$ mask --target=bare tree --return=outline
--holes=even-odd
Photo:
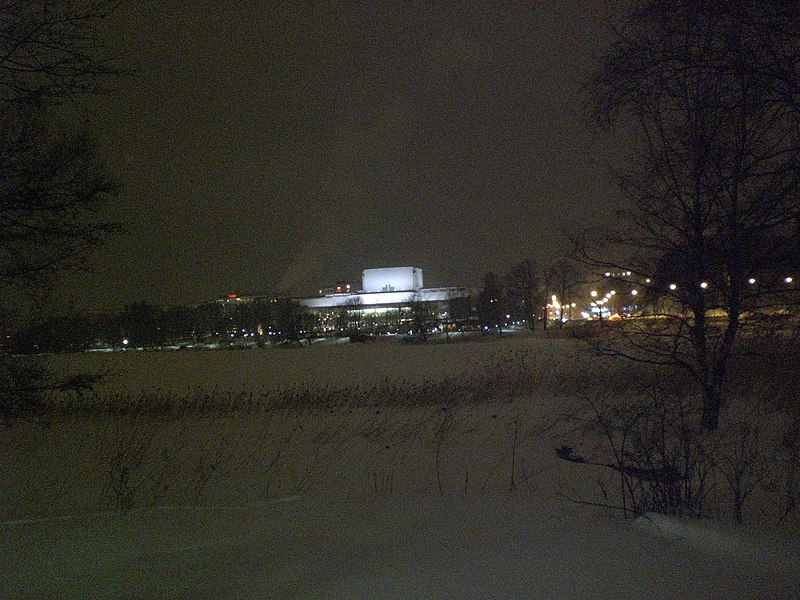
[[[64,118],[79,99],[99,92],[104,81],[118,72],[116,60],[99,35],[99,28],[113,6],[107,2],[67,2],[52,0],[0,0],[0,128],[3,133],[0,140],[0,291],[8,298],[12,292],[19,305],[19,293],[33,290],[45,283],[50,283],[60,272],[85,266],[87,253],[118,229],[100,218],[99,209],[114,193],[115,185],[107,174],[87,131],[71,131]],[[13,398],[34,398],[39,391],[72,385],[46,376],[33,376],[34,371],[11,364],[16,360],[6,355],[0,375],[0,416],[7,419],[25,412]],[[20,372],[31,376],[21,378]]]
[[[502,336],[502,327],[504,319],[503,294],[503,290],[501,282],[495,273],[489,271],[484,278],[484,286],[477,298],[476,303],[476,311],[480,324],[486,329],[496,329]]]
[[[557,296],[560,303],[559,325],[562,326],[564,321],[568,315],[571,316],[570,305],[573,300],[574,291],[579,281],[579,272],[574,262],[566,258],[562,258],[555,261],[549,268],[549,275],[548,279],[551,281],[552,289]]]
[[[112,7],[110,2],[73,2],[0,0],[0,126],[3,132],[0,143],[0,282],[7,290],[22,291],[50,279],[59,272],[84,266],[89,250],[107,239],[118,227],[101,219],[98,210],[115,193],[116,185],[104,168],[90,135],[85,130],[75,132],[63,124],[64,104],[75,105],[81,98],[101,91],[103,82],[118,72],[116,59],[99,34],[98,29]]]
[[[663,299],[660,319],[640,319],[615,330],[602,351],[650,363],[680,366],[694,378],[703,394],[702,427],[717,429],[727,367],[745,327],[755,322],[754,312],[768,313],[796,300],[798,198],[800,194],[800,116],[798,62],[800,43],[800,8],[794,4],[767,0],[706,2],[695,0],[650,0],[638,3],[623,24],[592,86],[598,117],[606,124],[630,127],[637,141],[636,154],[618,177],[629,207],[621,213],[618,227],[585,236],[580,242],[581,255],[592,264]]]
[[[354,296],[349,298],[342,304],[337,307],[336,312],[336,327],[338,332],[342,334],[355,333],[360,331],[362,327],[363,313],[363,301],[359,296]]]
[[[303,312],[297,301],[290,298],[279,298],[274,300],[271,306],[271,316],[273,330],[272,344],[280,343],[295,344],[302,346],[301,340],[305,333]]]
[[[110,15],[117,3],[106,0],[78,2],[65,2],[61,0],[1,0],[0,5],[0,104],[5,105],[34,101],[50,104],[60,104],[66,100],[104,91],[108,78],[120,73],[117,57],[98,30]]]
[[[426,342],[429,322],[434,316],[428,303],[423,300],[420,292],[416,292],[408,298],[407,303],[410,309],[412,322],[413,333],[420,342]]]
[[[526,259],[517,264],[504,278],[508,309],[518,318],[525,320],[530,330],[534,330],[536,321],[539,289],[540,285],[537,265],[531,260]]]
[[[0,138],[0,282],[6,289],[25,290],[49,281],[53,276],[63,271],[83,267],[89,251],[119,229],[117,225],[103,221],[97,211],[114,192],[116,187],[98,159],[94,144],[84,132],[74,133],[58,130],[46,124],[38,110],[28,112],[24,108],[0,113],[4,135]]]
[[[551,292],[555,289],[556,281],[555,270],[552,265],[549,265],[542,269],[541,285],[538,290],[538,303],[542,321],[542,327],[545,332],[548,326],[548,320],[549,316],[548,305],[550,300]]]

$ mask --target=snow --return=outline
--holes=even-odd
[[[793,598],[800,596],[800,563],[785,560],[781,563],[740,555],[735,546],[724,553],[700,543],[687,545],[632,528],[624,520],[604,518],[584,509],[568,510],[542,498],[518,494],[459,498],[397,496],[341,503],[303,496],[243,507],[149,509],[124,515],[102,514],[72,519],[2,525],[2,553],[7,559],[0,591],[2,597],[31,597],[358,598]]]
[[[633,520],[632,526],[657,536],[676,542],[681,546],[695,548],[709,554],[713,554],[723,558],[729,558],[760,567],[789,572],[800,572],[800,566],[797,562],[799,555],[784,554],[783,549],[790,548],[776,539],[772,539],[757,531],[747,530],[743,527],[726,527],[718,523],[702,520],[681,518],[649,512]]]
[[[522,349],[541,384],[518,398],[461,406],[366,407],[158,418],[153,416],[55,417],[45,424],[20,423],[0,436],[0,597],[26,598],[103,597],[272,598],[800,598],[800,547],[794,523],[774,529],[761,522],[746,527],[648,514],[630,521],[601,508],[572,503],[566,497],[596,498],[598,468],[561,462],[554,453],[565,432],[551,425],[573,392],[555,376],[577,365],[584,376],[593,374],[568,341],[522,337],[482,342],[411,346],[385,343],[285,350],[106,354],[57,358],[61,370],[113,367],[119,374],[105,389],[132,395],[164,390],[180,393],[195,389],[260,389],[301,383],[353,385],[385,380],[416,382],[473,373]],[[129,500],[126,513],[110,510]]]
[[[476,343],[456,341],[429,345],[401,345],[396,337],[386,337],[376,343],[331,345],[323,344],[302,347],[231,350],[187,350],[174,352],[136,351],[58,355],[47,358],[61,372],[110,371],[110,375],[100,388],[132,394],[160,391],[182,393],[197,389],[256,390],[300,383],[353,385],[388,379],[418,382],[430,378],[457,374],[474,369],[499,349],[511,350],[529,347],[525,337],[503,339],[496,343],[496,338]],[[565,347],[564,340],[555,340],[553,344],[538,350],[552,356]]]

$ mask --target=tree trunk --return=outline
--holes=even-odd
[[[719,389],[713,385],[704,388],[703,393],[703,408],[701,422],[702,428],[709,431],[713,431],[717,429],[719,425],[719,420],[721,404],[721,399]]]

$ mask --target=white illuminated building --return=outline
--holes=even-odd
[[[397,307],[417,301],[426,302],[439,302],[469,296],[469,291],[465,288],[423,288],[423,271],[415,267],[389,267],[385,268],[365,269],[362,274],[362,289],[357,292],[347,293],[331,293],[316,297],[298,299],[299,306],[308,308],[321,309],[356,305],[366,307]]]
[[[423,277],[422,270],[414,267],[390,267],[386,268],[367,269],[362,272],[362,291],[365,293],[373,293],[403,291],[418,291],[423,288]]]

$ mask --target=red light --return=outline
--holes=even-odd
[[[337,286],[336,288],[336,292],[339,293],[342,291],[342,287],[341,286]]]
[[[237,296],[236,294],[228,294],[228,298],[230,299],[234,299],[238,297]]]

